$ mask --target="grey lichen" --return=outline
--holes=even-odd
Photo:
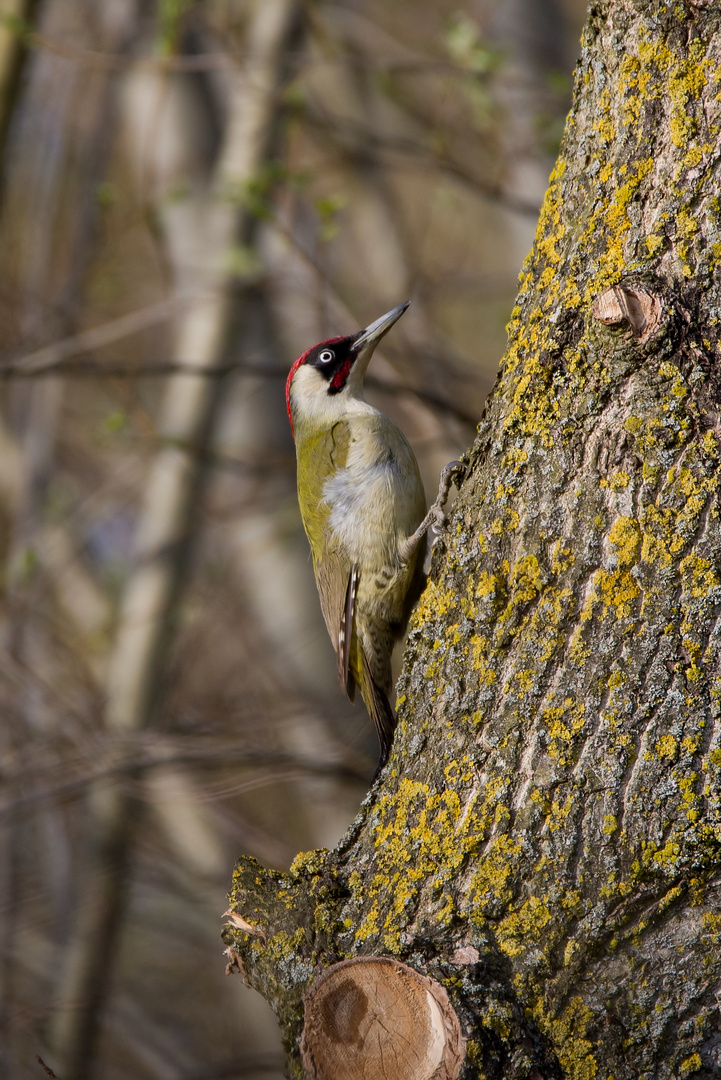
[[[574,105],[509,326],[509,347],[468,461],[466,478],[425,592],[414,614],[399,692],[399,728],[391,761],[351,833],[336,852],[305,855],[286,877],[241,867],[232,902],[249,922],[267,921],[268,944],[235,935],[251,979],[278,1008],[291,1046],[297,1046],[302,988],[319,967],[366,952],[396,956],[444,984],[469,1038],[467,1077],[567,1076],[573,1080],[710,1077],[721,1071],[716,990],[721,982],[721,907],[716,884],[721,853],[721,560],[718,328],[721,315],[721,223],[716,166],[721,133],[721,15],[716,8],[609,2],[592,5],[577,74]],[[660,319],[645,337],[628,320],[601,322],[593,302],[613,286],[646,290],[659,300]],[[474,948],[479,961],[459,968],[451,961],[458,948]]]

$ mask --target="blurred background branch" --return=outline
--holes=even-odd
[[[474,0],[470,3],[261,0],[5,0],[0,9],[0,463],[0,517],[4,564],[0,661],[0,1076],[38,1077],[37,1053],[61,1077],[281,1077],[282,1062],[275,1022],[264,1000],[225,975],[219,933],[228,869],[241,851],[283,868],[300,849],[333,844],[351,822],[373,769],[374,739],[364,715],[339,694],[296,504],[293,454],[281,387],[290,363],[310,342],[358,328],[407,297],[414,305],[366,380],[370,395],[408,432],[431,492],[440,468],[468,445],[505,344],[505,326],[560,134],[585,4],[575,0]]]

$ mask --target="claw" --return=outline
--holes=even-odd
[[[447,519],[444,510],[453,478],[459,471],[465,468],[463,462],[456,460],[451,462],[442,469],[440,479],[437,498],[428,511],[425,517],[414,533],[399,547],[399,555],[404,564],[416,548],[419,542],[432,525],[439,532],[445,528]]]
[[[464,467],[463,462],[455,460],[445,466],[441,472],[437,497],[429,512],[432,516],[433,525],[440,531],[445,527],[447,520],[444,510],[446,504],[453,479]]]
[[[456,459],[447,464],[442,470],[441,475],[442,481],[446,478],[451,481],[461,472],[466,469],[465,463],[463,461]]]

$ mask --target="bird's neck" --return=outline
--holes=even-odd
[[[342,394],[332,395],[314,395],[305,400],[301,397],[297,402],[293,412],[296,441],[321,430],[326,430],[338,423],[374,414],[378,411],[366,401],[362,395],[362,387],[359,392],[348,388]]]

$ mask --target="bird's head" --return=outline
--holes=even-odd
[[[336,414],[341,410],[344,398],[352,397],[361,398],[363,378],[370,359],[378,343],[409,306],[407,302],[390,311],[353,336],[331,338],[316,345],[300,356],[291,367],[286,384],[286,401],[291,430],[295,433],[294,419],[316,417],[320,420],[325,416]]]

